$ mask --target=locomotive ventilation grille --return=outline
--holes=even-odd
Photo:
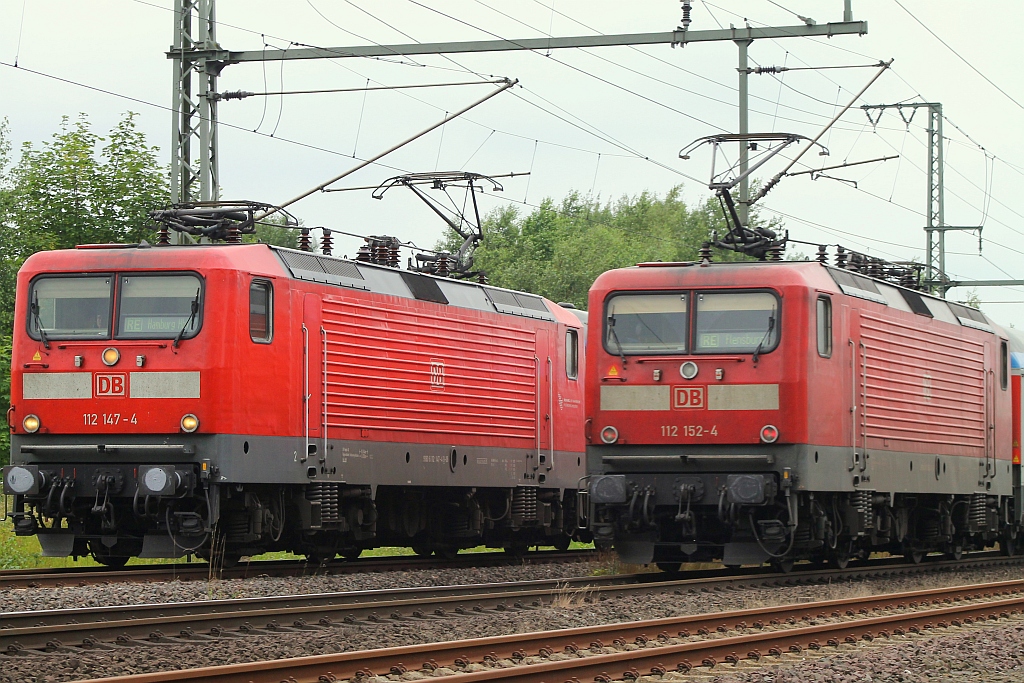
[[[307,253],[282,250],[278,250],[278,253],[290,269],[325,273],[333,275],[355,279],[364,279],[358,268],[355,264],[345,261],[322,257]]]

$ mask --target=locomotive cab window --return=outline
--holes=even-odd
[[[579,356],[578,345],[578,331],[574,329],[570,329],[566,331],[565,346],[565,352],[566,372],[567,378],[575,380],[578,376],[578,360]]]
[[[263,280],[256,280],[251,283],[249,305],[249,330],[252,341],[259,343],[270,343],[272,339],[272,296],[273,292],[271,282]]]
[[[615,295],[607,300],[604,341],[606,350],[615,355],[630,353],[686,353],[688,346],[688,296],[686,292],[663,293],[644,293]]]
[[[818,354],[822,357],[829,358],[832,354],[832,315],[831,298],[824,296],[820,296],[817,300],[816,316],[817,334],[817,346]]]
[[[33,339],[109,339],[110,327],[113,275],[99,276],[41,277],[34,281],[30,289],[28,309],[28,332]]]
[[[197,275],[185,274],[153,275],[147,274],[130,274],[120,276],[117,335],[118,339],[162,339],[177,338],[186,339],[196,336],[201,326],[202,283]]]
[[[695,353],[767,353],[777,346],[779,339],[779,300],[774,294],[767,292],[703,292],[696,296],[695,335]]]

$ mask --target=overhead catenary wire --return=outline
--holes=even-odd
[[[542,56],[575,71],[658,106],[675,112],[685,117],[716,129],[725,131],[718,126],[684,111],[635,91],[552,56],[546,56],[540,50],[526,50]],[[515,44],[515,42],[486,29],[474,25],[464,20],[426,5],[416,0],[406,0],[410,3],[466,26],[482,32],[501,40],[506,40]]]
[[[902,9],[923,28],[966,65],[973,71],[1012,102],[1019,108],[1024,109],[1024,104],[1022,104],[989,78],[940,37],[930,28],[908,9],[898,0],[893,0],[894,3]]]
[[[324,189],[335,182],[369,165],[445,124],[449,121],[480,105],[515,85],[519,81],[507,81],[498,88],[459,110],[453,112],[434,124],[397,144],[385,150],[338,175],[278,205],[272,210],[259,216],[258,219],[263,219],[311,195]]]
[[[173,107],[152,102],[143,99],[54,75],[22,66],[15,66],[9,62],[0,61],[0,65],[34,75],[132,102],[174,113],[180,115],[182,111]],[[312,144],[279,136],[275,136],[235,124],[219,121],[218,125],[305,148],[347,158],[358,158],[343,152]],[[377,162],[374,163],[388,169],[407,173],[409,170]],[[202,120],[202,115],[196,115]]]
[[[812,148],[840,117],[872,86],[891,65],[892,61],[881,63],[879,70],[869,81],[850,101],[842,110],[833,117],[829,124],[812,139],[807,146],[802,149],[788,165],[771,179],[751,201],[753,203],[764,197],[789,171],[802,157],[808,150]]]
[[[487,137],[491,137],[489,136],[495,133],[491,132],[489,133],[488,133]],[[490,128],[489,131],[493,131],[496,129]],[[536,142],[536,138],[528,138],[531,139],[535,139]],[[1000,158],[999,161],[1002,161]],[[599,154],[601,153],[596,153]]]
[[[211,94],[211,98],[217,100],[238,100],[254,96],[275,96],[309,94],[344,93],[357,92],[388,91],[411,89],[482,85],[498,85],[504,80],[472,81],[414,84],[370,86],[345,88],[331,88],[304,90],[284,90],[273,92],[229,91]]]

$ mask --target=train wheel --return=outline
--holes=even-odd
[[[907,547],[904,547],[902,553],[903,557],[913,564],[921,564],[926,554],[924,551]]]
[[[572,539],[566,534],[559,534],[552,539],[552,546],[559,551],[566,551],[570,546]]]
[[[677,562],[657,562],[656,564],[657,568],[663,572],[670,574],[679,574],[681,567],[681,563]]]
[[[99,541],[90,541],[89,544],[90,553],[93,559],[100,564],[112,568],[121,568],[125,566],[130,557],[126,554],[114,554],[114,549],[106,546]]]
[[[1005,556],[1010,557],[1018,553],[1017,543],[1017,539],[1007,534],[1008,535],[1001,536],[999,541],[1001,553]]]
[[[340,552],[341,556],[348,560],[352,560],[357,558],[361,555],[362,549],[360,548],[345,548]]]
[[[417,556],[424,557],[428,557],[433,554],[433,550],[430,546],[424,545],[412,545],[411,547],[413,551]]]
[[[852,541],[838,543],[836,548],[828,553],[828,561],[834,568],[841,569],[847,568],[852,557]]]
[[[953,543],[948,553],[949,558],[958,561],[962,559],[964,555],[964,544],[962,540],[955,540]]]
[[[782,573],[792,573],[794,566],[794,559],[790,556],[779,558],[772,558],[770,564],[775,571]]]
[[[458,554],[459,550],[458,548],[447,546],[439,546],[434,551],[435,555],[440,558],[446,560],[454,560]]]
[[[504,551],[509,554],[513,555],[518,558],[525,556],[529,549],[529,546],[528,542],[519,540],[513,540],[510,546],[504,548]]]

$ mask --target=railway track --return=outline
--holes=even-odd
[[[693,668],[781,658],[784,654],[838,647],[843,644],[896,638],[938,628],[968,626],[976,622],[1019,617],[1024,611],[1024,581],[1003,582],[883,595],[542,632],[437,643],[168,672],[98,679],[108,683],[174,683],[180,681],[201,681],[205,683],[260,683],[371,680],[376,676],[417,671],[429,676],[444,672],[447,683],[479,683],[498,679],[507,683],[535,683],[635,681],[641,677],[690,672]]]
[[[358,573],[426,569],[501,566],[526,563],[532,564],[585,561],[596,559],[598,552],[591,550],[561,551],[533,551],[520,556],[498,552],[476,553],[464,553],[450,559],[432,557],[402,556],[335,561],[324,565],[311,564],[303,560],[254,561],[215,571],[207,562],[172,564],[139,565],[126,569],[112,569],[104,567],[74,567],[63,569],[43,568],[0,571],[0,589],[79,586],[101,583],[183,581],[206,580],[213,578],[250,578],[260,576],[285,577],[312,575],[338,575]]]
[[[90,648],[147,643],[180,644],[206,642],[210,639],[273,635],[291,631],[323,631],[335,628],[385,623],[394,620],[407,621],[449,619],[455,621],[468,615],[534,610],[561,598],[592,601],[625,594],[689,592],[832,582],[875,576],[896,576],[933,571],[1021,563],[1024,558],[1007,558],[994,554],[960,561],[940,561],[923,564],[878,563],[844,569],[796,571],[790,574],[776,574],[757,568],[728,573],[709,571],[698,577],[671,578],[661,573],[633,574],[473,585],[397,589],[186,602],[0,613],[0,652],[10,654],[26,651],[58,653]]]

